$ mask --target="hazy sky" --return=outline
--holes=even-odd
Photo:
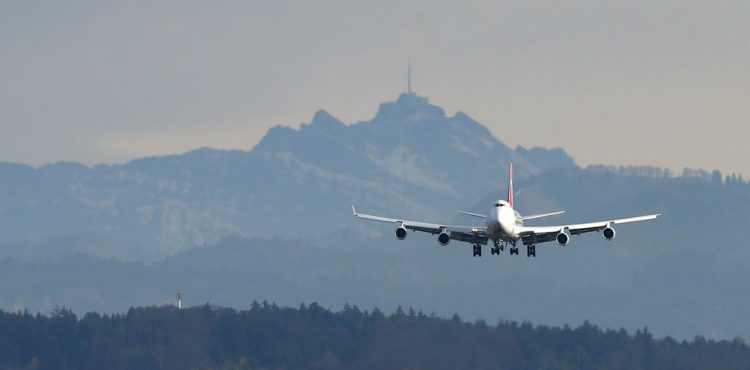
[[[750,173],[750,103],[750,2],[746,1],[412,1],[177,1],[173,2],[33,1],[0,0],[0,160],[36,164],[69,159],[86,163],[119,162],[142,156],[181,152],[201,146],[250,149],[273,124],[297,126],[321,107],[348,123],[372,118],[380,102],[394,100],[405,88],[406,63],[409,57],[414,65],[414,89],[451,114],[460,109],[484,124],[501,140],[510,145],[564,147],[579,163],[650,164],[680,169],[685,166]]]

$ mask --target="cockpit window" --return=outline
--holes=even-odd
[[[496,203],[495,206],[498,207],[500,207],[504,205],[501,203]]]

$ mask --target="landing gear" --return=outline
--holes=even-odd
[[[530,245],[528,246],[527,247],[527,257],[535,257],[536,255],[536,251],[535,253],[536,246],[534,245]]]
[[[500,255],[500,253],[504,250],[505,244],[506,243],[502,243],[502,244],[498,241],[494,241],[494,248],[491,249],[491,253],[494,255]]]
[[[481,245],[477,244],[476,243],[473,247],[473,256],[476,257],[481,257],[482,251]]]
[[[516,246],[515,242],[511,242],[511,247],[509,250],[510,255],[517,255],[519,254],[519,250]]]
[[[495,247],[490,250],[494,256],[495,254],[500,255],[501,252],[505,250],[505,245],[509,243],[504,242],[500,243],[499,239],[494,241]],[[513,248],[511,248],[512,252]],[[518,252],[515,253],[518,254]]]

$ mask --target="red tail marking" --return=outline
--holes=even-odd
[[[510,206],[514,208],[514,198],[513,193],[514,195],[513,186],[513,168],[512,161],[509,166],[509,178],[508,193],[507,200]]]

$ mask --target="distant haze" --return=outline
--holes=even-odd
[[[694,167],[750,174],[749,118],[750,114],[750,2],[638,1],[616,2],[570,1],[476,1],[464,4],[450,1],[272,1],[180,2],[0,1],[0,160],[36,164],[72,159],[86,164],[120,162],[142,156],[180,152],[203,146],[250,149],[271,125],[308,123],[317,109],[323,108],[347,123],[372,118],[380,102],[394,100],[406,87],[406,64],[410,57],[414,68],[414,89],[451,114],[460,109],[490,128],[494,135],[509,145],[563,147],[578,163],[649,164],[673,168]]]

